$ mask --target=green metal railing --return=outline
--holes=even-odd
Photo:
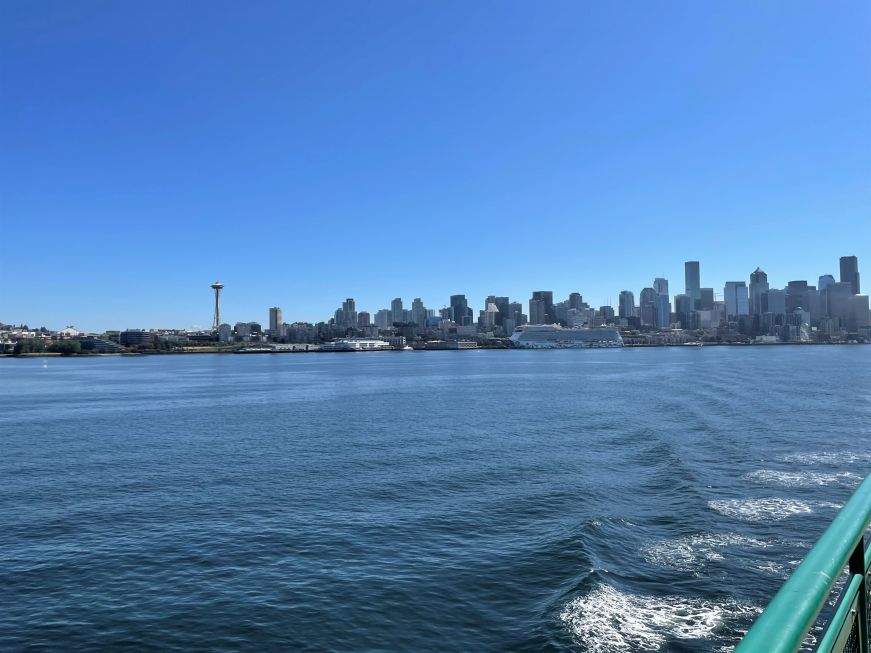
[[[810,648],[805,641],[838,579],[847,567],[847,579],[834,610],[814,650],[818,653],[871,653],[869,642],[869,573],[871,569],[871,549],[866,550],[864,534],[871,520],[871,475],[868,475],[812,549],[775,596],[736,648],[734,653],[794,653],[804,646]]]

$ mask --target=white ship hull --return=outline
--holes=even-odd
[[[529,325],[516,328],[510,339],[514,347],[526,349],[575,349],[598,348],[617,348],[625,346],[617,328],[611,327],[587,328],[565,328],[555,325]]]

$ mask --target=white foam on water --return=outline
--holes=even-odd
[[[717,628],[727,621],[736,618],[750,619],[761,613],[760,609],[731,601],[718,602],[672,596],[656,597],[622,592],[606,584],[600,584],[589,593],[574,599],[564,606],[559,618],[571,632],[583,645],[589,653],[619,653],[631,651],[659,651],[664,649],[670,639],[710,639]]]
[[[732,533],[717,534],[711,533],[704,533],[655,543],[644,548],[642,552],[644,559],[650,563],[683,571],[700,571],[707,562],[722,560],[724,556],[721,551],[731,546],[756,547],[766,548],[774,542],[761,540]]]
[[[709,507],[722,515],[743,521],[762,522],[778,521],[796,515],[813,513],[813,508],[811,504],[799,500],[770,497],[771,498],[714,500],[708,502]]]
[[[800,453],[778,457],[781,462],[805,465],[823,464],[826,465],[837,465],[861,463],[867,463],[871,462],[871,453],[845,452],[815,452],[811,453]]]
[[[805,487],[835,485],[840,485],[848,487],[855,487],[862,480],[860,476],[851,472],[845,472],[829,473],[809,471],[784,471],[764,469],[754,471],[747,474],[743,478],[759,483],[787,487]]]

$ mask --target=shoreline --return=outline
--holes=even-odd
[[[361,351],[323,351],[315,349],[280,349],[272,351],[262,349],[246,352],[244,348],[222,349],[201,348],[181,351],[68,354],[53,352],[43,352],[19,354],[0,354],[0,358],[24,359],[31,358],[79,358],[164,356],[216,354],[243,354],[247,355],[264,354],[330,354],[353,353],[377,353]],[[697,343],[663,344],[627,344],[622,347],[614,347],[610,349],[657,348],[690,348],[723,347],[761,348],[787,346],[812,347],[823,346],[863,346],[871,343],[855,342],[787,342],[763,343],[731,343],[703,342]],[[505,347],[478,347],[469,349],[449,350],[418,348],[411,351],[517,351],[531,350],[535,348]],[[389,352],[398,353],[409,350],[383,350]]]

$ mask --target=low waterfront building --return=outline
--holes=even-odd
[[[345,352],[360,351],[383,351],[392,350],[393,346],[387,340],[377,339],[355,338],[338,339],[332,342],[323,343],[319,346],[321,351],[341,351]]]

